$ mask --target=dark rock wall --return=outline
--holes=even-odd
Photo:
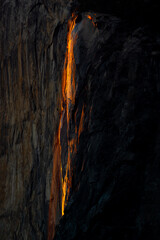
[[[137,24],[138,25],[142,23],[143,25],[145,22],[149,23],[154,22],[154,26],[155,24],[158,26],[158,21],[160,20],[159,15],[160,8],[158,0],[98,0],[100,1],[94,0],[86,0],[88,1],[82,0],[78,0],[80,9],[85,10],[91,10],[95,12],[110,13],[108,14],[116,15],[123,18],[127,18],[127,21],[129,21],[133,24]]]
[[[159,163],[159,124],[160,120],[159,109],[160,100],[159,95],[159,86],[160,82],[159,75],[160,54],[159,49],[159,33],[153,32],[151,27],[147,26],[137,28],[133,28],[125,22],[118,19],[107,15],[96,14],[96,18],[97,26],[96,30],[91,31],[91,25],[85,23],[82,28],[83,30],[78,33],[79,41],[75,47],[75,56],[78,52],[80,64],[77,67],[77,78],[79,82],[79,87],[76,98],[76,109],[80,108],[83,103],[85,107],[84,114],[84,130],[81,135],[76,157],[74,160],[75,166],[72,191],[65,214],[58,227],[55,239],[74,239],[78,240],[83,239],[108,239],[112,240],[123,239],[137,240],[138,239],[159,239],[160,233],[159,229],[160,219],[159,215],[160,205],[160,186]]]
[[[107,239],[111,240],[124,239],[128,240],[159,239],[160,212],[160,180],[159,171],[160,139],[159,112],[160,76],[159,72],[160,62],[160,35],[153,22],[144,21],[137,22],[135,26],[128,16],[141,15],[141,19],[147,19],[145,14],[136,14],[141,8],[136,1],[121,11],[118,4],[128,1],[107,1],[104,6],[103,1],[79,1],[82,19],[78,24],[78,37],[75,49],[77,89],[75,106],[73,110],[73,116],[77,111],[77,122],[84,104],[84,124],[76,155],[72,158],[74,169],[73,184],[68,204],[65,210],[65,214],[57,228],[57,233],[55,239],[67,240],[76,239]],[[73,8],[78,6],[77,2],[49,0],[41,1],[8,1],[2,0],[0,4],[0,147],[0,239],[6,240],[15,239],[47,239],[48,209],[52,173],[53,155],[52,149],[54,136],[57,130],[60,113],[59,97],[61,93],[61,77],[66,46],[67,22]],[[100,14],[93,15],[97,27],[85,19],[84,11],[89,10],[107,13],[109,8],[110,15]],[[145,1],[141,6],[151,13],[153,8],[157,9],[154,1]],[[133,14],[121,14],[127,12],[134,4]],[[118,15],[122,20],[111,15]]]

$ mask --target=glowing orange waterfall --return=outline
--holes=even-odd
[[[71,163],[70,155],[72,151],[73,145],[74,140],[69,140],[69,128],[70,114],[70,110],[74,104],[75,100],[75,71],[76,69],[74,57],[74,47],[76,39],[76,35],[74,31],[75,26],[76,22],[76,16],[72,15],[72,19],[69,21],[68,25],[69,29],[67,37],[67,51],[66,49],[64,68],[62,78],[62,90],[61,109],[61,113],[59,126],[57,134],[54,141],[53,152],[53,171],[51,189],[50,201],[49,208],[49,212],[48,235],[48,240],[52,240],[55,234],[55,227],[58,223],[60,219],[64,214],[64,208],[69,196],[71,185],[72,180]],[[68,157],[66,166],[65,171],[65,177],[62,176],[62,170],[61,147],[61,130],[63,122],[63,118],[66,113],[67,120],[67,125]]]
[[[62,82],[63,80],[62,87],[63,101],[66,105],[67,123],[67,129],[68,149],[68,158],[67,162],[66,171],[64,179],[62,179],[62,216],[64,215],[64,211],[66,200],[68,200],[68,198],[70,191],[72,178],[71,167],[71,161],[70,156],[72,145],[71,147],[71,142],[69,139],[69,130],[70,112],[70,108],[74,105],[75,101],[75,71],[76,69],[74,57],[74,47],[76,39],[76,33],[73,31],[75,26],[75,22],[77,17],[73,16],[71,21],[69,21],[69,30],[67,40],[67,49],[65,58],[65,62]]]
[[[53,149],[53,168],[50,199],[49,208],[48,238],[48,240],[53,240],[55,233],[55,226],[59,223],[60,219],[64,214],[64,210],[68,200],[72,184],[72,167],[71,160],[77,150],[77,146],[79,143],[79,139],[81,134],[83,130],[84,120],[84,104],[81,110],[81,116],[79,121],[79,125],[77,128],[76,119],[76,115],[78,108],[76,112],[74,122],[75,128],[75,132],[70,137],[70,130],[69,126],[71,121],[71,114],[73,107],[75,103],[76,87],[75,79],[76,67],[74,55],[74,48],[77,38],[77,34],[75,30],[77,16],[73,15],[71,19],[68,23],[67,46],[65,57],[64,67],[62,77],[62,92],[60,101],[61,103],[61,111],[59,125],[57,133],[54,140]],[[66,158],[62,160],[62,155],[63,151],[61,143],[62,138],[61,133],[62,128],[67,128],[65,129],[67,140],[67,163]],[[89,18],[94,25],[93,18],[88,15],[87,18]]]

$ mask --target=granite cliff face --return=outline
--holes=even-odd
[[[159,239],[160,233],[159,227],[160,223],[160,176],[159,172],[160,138],[160,107],[160,77],[159,73],[160,61],[160,34],[156,26],[157,1],[141,1],[140,7],[135,0],[132,14],[123,14],[117,4],[121,4],[126,7],[125,13],[129,12],[130,6],[123,1],[106,1],[105,7],[103,1],[70,1],[60,0],[30,1],[2,0],[0,4],[0,131],[0,239],[6,240],[15,239],[47,239],[48,231],[48,215],[54,159],[53,147],[59,124],[61,113],[62,78],[67,42],[67,23],[75,9],[77,15],[76,26],[77,39],[74,48],[74,53],[76,70],[75,75],[76,86],[75,101],[70,111],[69,132],[70,139],[74,138],[76,125],[81,129],[76,145],[76,151],[71,156],[73,172],[71,189],[64,215],[56,229],[55,239],[65,240],[94,239],[125,240]],[[66,146],[66,130],[64,125],[61,135],[62,155],[64,160],[67,153]],[[146,15],[153,11],[155,15],[154,21],[148,21]],[[142,7],[146,10],[144,15],[139,13]],[[132,23],[137,12],[136,24]],[[83,109],[83,122],[81,119]],[[87,18],[88,14],[92,19]]]
[[[0,15],[0,60],[1,64],[0,77],[0,146],[0,229],[0,239],[45,239],[47,234],[48,216],[48,204],[50,197],[50,187],[52,174],[53,154],[52,148],[54,135],[58,124],[59,114],[58,96],[59,88],[61,88],[61,71],[66,42],[65,38],[67,30],[64,22],[69,12],[63,2],[57,1],[42,2],[28,1],[5,1],[1,2]],[[58,35],[59,28],[64,28],[62,36]]]

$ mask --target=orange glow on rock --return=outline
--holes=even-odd
[[[95,26],[93,27],[97,27],[97,24],[94,22],[93,17],[92,17],[89,15],[87,15],[87,18],[93,22],[91,23]]]
[[[53,153],[54,151],[54,157],[53,168],[52,179],[51,190],[49,208],[49,214],[48,233],[48,240],[54,239],[53,238],[55,234],[55,227],[58,223],[61,216],[60,212],[61,206],[60,207],[61,197],[61,191],[60,193],[61,185],[61,180],[62,176],[61,167],[61,152],[60,135],[61,125],[60,123],[57,134],[55,138]],[[60,121],[61,123],[61,118]]]
[[[80,120],[78,134],[78,144],[79,142],[79,138],[83,130],[84,114],[84,106],[83,106]]]

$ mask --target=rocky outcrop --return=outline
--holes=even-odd
[[[76,68],[76,80],[77,88],[70,126],[70,135],[73,136],[75,127],[73,119],[76,113],[76,122],[80,123],[82,108],[84,112],[83,125],[79,139],[76,154],[72,157],[73,172],[71,193],[64,214],[56,230],[55,239],[67,240],[92,239],[106,239],[115,240],[119,239],[134,240],[151,239],[158,240],[160,235],[159,228],[160,220],[159,213],[160,191],[159,162],[160,146],[159,106],[160,78],[159,74],[160,56],[160,35],[156,28],[155,20],[150,22],[146,18],[149,8],[149,15],[156,8],[153,1],[129,1],[137,4],[125,4],[126,1],[106,1],[105,7],[102,1],[67,1],[63,0],[27,1],[5,0],[1,1],[0,17],[0,146],[0,239],[6,240],[15,239],[47,239],[48,217],[53,160],[53,141],[57,133],[60,116],[60,101],[62,76],[67,40],[67,23],[73,10],[78,6],[80,13],[76,23],[77,39],[74,49]],[[94,20],[89,20],[86,16],[90,10],[95,11],[90,14]],[[132,20],[136,13],[137,20],[135,25]],[[140,14],[142,6],[145,11],[144,15]],[[61,154],[65,156],[65,151]]]

